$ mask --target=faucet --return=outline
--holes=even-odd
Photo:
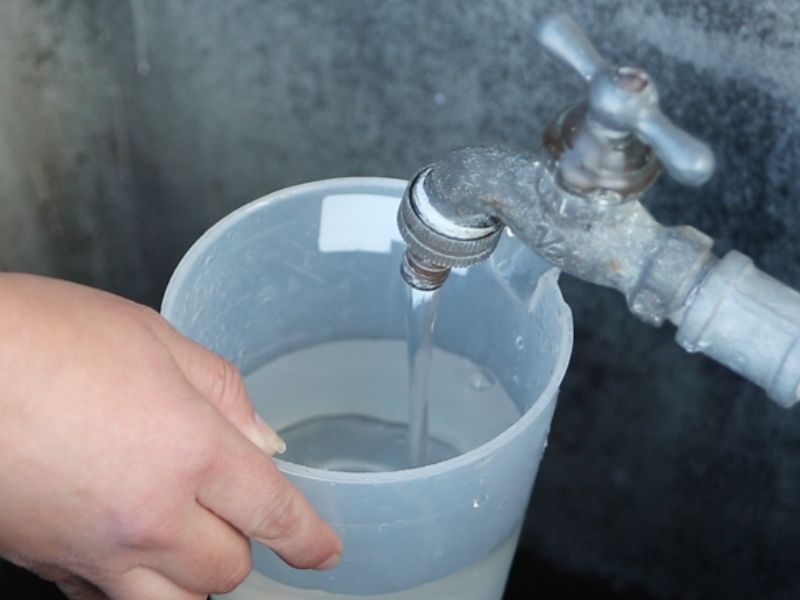
[[[546,129],[540,153],[494,146],[457,149],[421,171],[410,181],[398,210],[398,226],[407,245],[401,265],[403,280],[418,290],[435,290],[442,286],[452,268],[467,267],[489,257],[506,226],[531,249],[560,270],[592,283],[620,290],[634,316],[657,327],[667,320],[677,326],[676,341],[689,352],[702,352],[767,390],[769,397],[786,408],[800,401],[800,294],[755,267],[751,259],[733,249],[720,259],[712,251],[713,239],[691,226],[666,227],[657,222],[639,200],[664,168],[675,180],[692,187],[706,182],[714,171],[714,157],[709,147],[673,124],[660,110],[656,87],[646,71],[630,66],[615,67],[599,54],[571,17],[563,14],[546,18],[537,30],[537,39],[555,57],[578,72],[587,84],[587,98],[564,109]]]

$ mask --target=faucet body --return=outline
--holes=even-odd
[[[713,240],[691,226],[666,227],[657,222],[639,200],[658,175],[662,164],[677,179],[692,186],[704,182],[713,171],[713,157],[707,147],[667,121],[658,108],[656,91],[645,72],[627,67],[612,69],[598,56],[570,18],[562,16],[548,20],[540,31],[540,40],[590,81],[590,98],[563,111],[547,129],[541,154],[498,147],[472,147],[454,151],[420,172],[410,183],[398,213],[398,225],[408,245],[401,271],[408,284],[421,289],[435,289],[444,283],[450,268],[467,266],[490,256],[505,225],[530,248],[561,270],[586,281],[621,291],[634,315],[656,327],[668,319],[678,327],[676,339],[686,350],[703,352],[768,390],[771,399],[786,407],[800,401],[800,294],[758,270],[748,258],[734,250],[721,259],[712,253]]]
[[[589,282],[616,289],[624,294],[632,311],[643,320],[658,325],[683,303],[703,273],[711,257],[712,240],[692,227],[663,227],[639,201],[602,191],[589,194],[574,193],[559,185],[556,174],[546,161],[529,153],[495,147],[475,147],[455,151],[421,175],[411,186],[422,186],[433,207],[452,222],[465,224],[493,219],[506,225],[530,248],[563,271]]]
[[[733,250],[721,259],[712,253],[712,239],[691,226],[665,227],[656,221],[638,199],[622,199],[615,194],[576,194],[559,185],[552,167],[531,153],[496,147],[474,147],[457,150],[423,171],[410,184],[404,203],[421,196],[443,217],[460,226],[494,223],[496,227],[508,226],[528,247],[564,272],[589,282],[618,290],[623,294],[633,315],[656,327],[668,319],[678,327],[676,339],[687,351],[701,351],[766,389],[772,399],[787,408],[800,400],[800,294],[757,269],[749,258]]]

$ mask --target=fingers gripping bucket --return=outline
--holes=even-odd
[[[336,470],[337,461],[312,464],[276,459],[276,464],[342,537],[345,550],[341,564],[328,572],[299,571],[287,566],[268,549],[253,544],[255,571],[231,598],[331,598],[364,597],[500,600],[536,472],[544,450],[558,390],[572,347],[572,320],[557,285],[557,272],[511,237],[504,237],[491,259],[462,272],[454,272],[442,289],[434,340],[441,357],[434,355],[430,400],[430,435],[455,448],[455,457],[414,469]],[[317,182],[282,190],[250,203],[221,220],[196,242],[177,268],[166,291],[162,312],[181,332],[234,362],[246,377],[254,404],[263,418],[288,435],[301,422],[344,415],[390,423],[408,421],[407,368],[404,351],[407,291],[398,271],[404,249],[394,219],[406,182],[377,178],[353,178]],[[499,397],[506,398],[513,416],[498,426]],[[312,449],[316,441],[286,440],[290,451]],[[266,365],[260,388],[253,389],[254,373]],[[301,353],[331,350],[322,361]]]

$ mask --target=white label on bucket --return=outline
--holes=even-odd
[[[372,194],[336,194],[327,196],[322,201],[319,229],[318,247],[320,252],[347,252],[358,251],[390,254],[392,241],[403,242],[395,223],[399,199],[395,197]]]

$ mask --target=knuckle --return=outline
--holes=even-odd
[[[151,307],[142,304],[136,303],[132,303],[133,306],[137,314],[143,319],[148,322],[163,322],[163,318],[160,313]]]
[[[253,566],[251,552],[248,544],[243,542],[238,551],[228,553],[226,557],[226,563],[220,570],[221,579],[214,592],[221,594],[230,592],[240,585],[252,571]]]
[[[244,382],[239,370],[233,363],[218,355],[211,353],[212,357],[209,370],[209,392],[212,398],[216,400],[219,406],[223,409],[229,405],[233,404],[242,392],[244,388]]]
[[[148,306],[127,300],[124,300],[122,304],[122,311],[127,313],[128,317],[132,319],[148,325],[160,324],[164,321],[163,317],[154,309]]]
[[[207,423],[205,419],[198,418],[194,423],[192,417],[187,417],[186,430],[175,435],[171,446],[169,455],[165,454],[162,459],[169,469],[171,490],[176,490],[180,488],[194,492],[202,484],[218,477],[219,458],[225,451],[224,446],[212,424]]]
[[[260,518],[257,529],[259,536],[269,540],[287,539],[293,537],[300,529],[303,519],[296,491],[289,485],[284,485],[273,498]]]
[[[173,537],[176,521],[170,517],[160,504],[164,503],[157,498],[141,498],[140,502],[134,499],[121,502],[118,506],[110,508],[110,529],[119,544],[125,547],[136,549],[151,549],[167,547]]]

